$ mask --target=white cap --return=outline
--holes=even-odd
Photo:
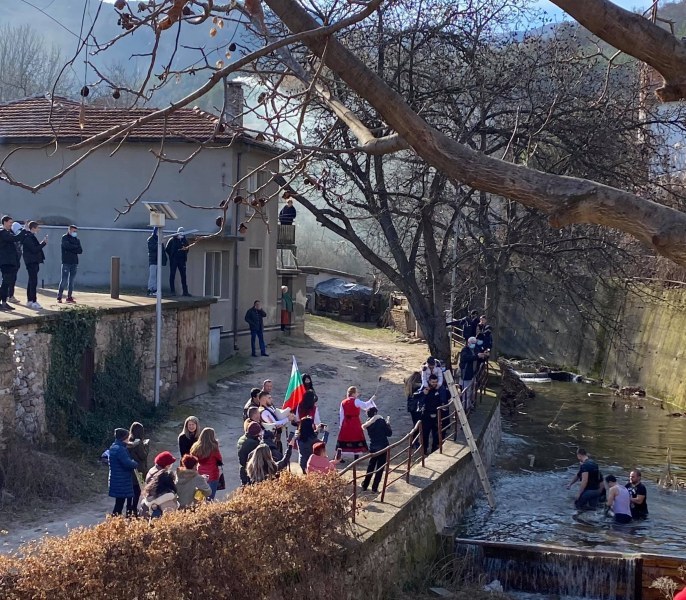
[[[179,234],[183,235],[185,232],[183,227],[179,227],[177,230],[177,234]]]
[[[23,226],[19,222],[15,221],[14,221],[11,228],[13,233],[16,235],[17,234],[22,230]]]

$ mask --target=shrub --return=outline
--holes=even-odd
[[[152,522],[110,518],[98,526],[73,531],[65,538],[49,537],[21,548],[19,556],[0,556],[0,598],[7,600],[127,599],[176,600],[202,598],[241,600],[296,596],[306,598],[323,596],[325,588],[332,597],[341,597],[331,591],[331,580],[325,575],[341,550],[347,521],[345,514],[347,507],[342,481],[337,475],[298,477],[285,472],[281,478],[237,491],[227,501],[203,504],[193,511],[169,513]]]

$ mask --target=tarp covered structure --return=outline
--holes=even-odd
[[[351,283],[339,278],[331,278],[316,285],[315,289],[315,293],[328,298],[337,299],[347,298],[357,300],[367,301],[371,299],[373,291],[370,287],[355,283]]]

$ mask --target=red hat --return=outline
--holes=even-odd
[[[154,460],[155,464],[162,468],[166,468],[170,466],[176,462],[176,458],[168,451],[163,451],[156,456]]]
[[[686,587],[674,595],[674,600],[686,600]]]

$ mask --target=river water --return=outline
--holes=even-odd
[[[503,414],[503,438],[495,464],[490,473],[498,508],[491,512],[483,498],[477,502],[458,529],[459,537],[496,541],[548,543],[579,548],[594,548],[627,552],[644,552],[686,556],[686,490],[674,491],[660,488],[656,482],[666,472],[667,448],[671,446],[671,470],[680,479],[686,479],[686,417],[669,417],[670,407],[663,411],[657,402],[646,399],[627,401],[617,398],[617,409],[611,409],[612,397],[587,396],[589,392],[603,394],[608,391],[581,384],[555,382],[534,386],[537,394],[513,415]],[[630,470],[637,468],[642,471],[650,516],[646,521],[620,526],[605,518],[602,510],[578,512],[573,504],[578,484],[568,491],[565,486],[579,469],[574,452],[578,446],[583,446],[598,463],[604,476],[613,473],[621,484],[627,483]]]

